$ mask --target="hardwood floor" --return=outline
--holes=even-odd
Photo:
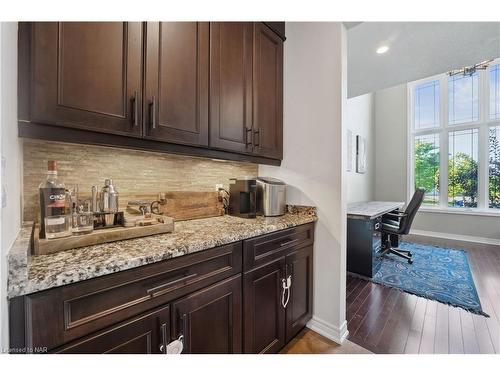
[[[370,351],[358,345],[347,340],[341,345],[334,342],[307,328],[304,328],[301,332],[288,343],[280,352],[280,354],[372,354]]]
[[[490,319],[458,308],[453,307],[356,278],[348,276],[346,293],[349,340],[375,353],[500,353],[500,246],[449,240],[418,236],[406,236],[404,240],[468,250],[469,261],[483,310],[490,315]]]

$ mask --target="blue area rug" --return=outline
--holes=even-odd
[[[399,289],[412,294],[455,306],[480,315],[488,316],[482,309],[469,265],[466,250],[446,248],[407,242],[402,242],[398,248],[411,251],[413,255],[413,264],[409,264],[403,259],[394,255],[387,255],[382,258],[380,268],[373,278],[373,282]]]

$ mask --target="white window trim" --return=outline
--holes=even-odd
[[[487,216],[500,216],[500,209],[488,208],[488,179],[489,157],[488,136],[490,127],[500,125],[500,119],[494,120],[489,120],[489,81],[490,67],[500,63],[500,58],[493,61],[486,70],[479,70],[479,90],[478,94],[479,106],[479,118],[477,122],[462,123],[458,125],[449,124],[448,103],[448,77],[446,73],[407,83],[407,189],[407,202],[409,202],[414,192],[414,144],[415,136],[430,134],[439,134],[440,150],[440,187],[439,206],[432,206],[422,205],[420,210],[426,212],[433,212]],[[448,207],[448,140],[450,131],[464,130],[478,128],[478,208],[466,208]],[[439,127],[413,130],[414,110],[414,87],[435,80],[439,81]]]

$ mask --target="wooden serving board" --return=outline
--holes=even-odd
[[[96,230],[91,233],[78,235],[56,239],[39,239],[39,233],[40,229],[39,224],[35,224],[32,235],[32,251],[34,255],[44,255],[66,250],[82,247],[130,239],[165,233],[173,232],[174,228],[174,218],[162,216],[164,223],[160,223],[146,226],[124,227]]]
[[[224,214],[224,210],[222,202],[219,197],[219,193],[215,191],[211,192],[188,191],[171,191],[165,192],[166,198],[166,204],[160,205],[160,209],[162,210],[164,215],[171,217],[176,221],[196,219],[220,216]],[[156,200],[155,196],[143,194],[134,196],[135,199]]]

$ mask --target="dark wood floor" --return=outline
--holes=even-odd
[[[500,353],[500,246],[445,240],[425,237],[407,236],[405,240],[449,247],[466,249],[483,310],[490,315],[490,319],[461,309],[453,307],[349,276],[347,280],[347,316],[349,335],[349,340],[376,353]]]

